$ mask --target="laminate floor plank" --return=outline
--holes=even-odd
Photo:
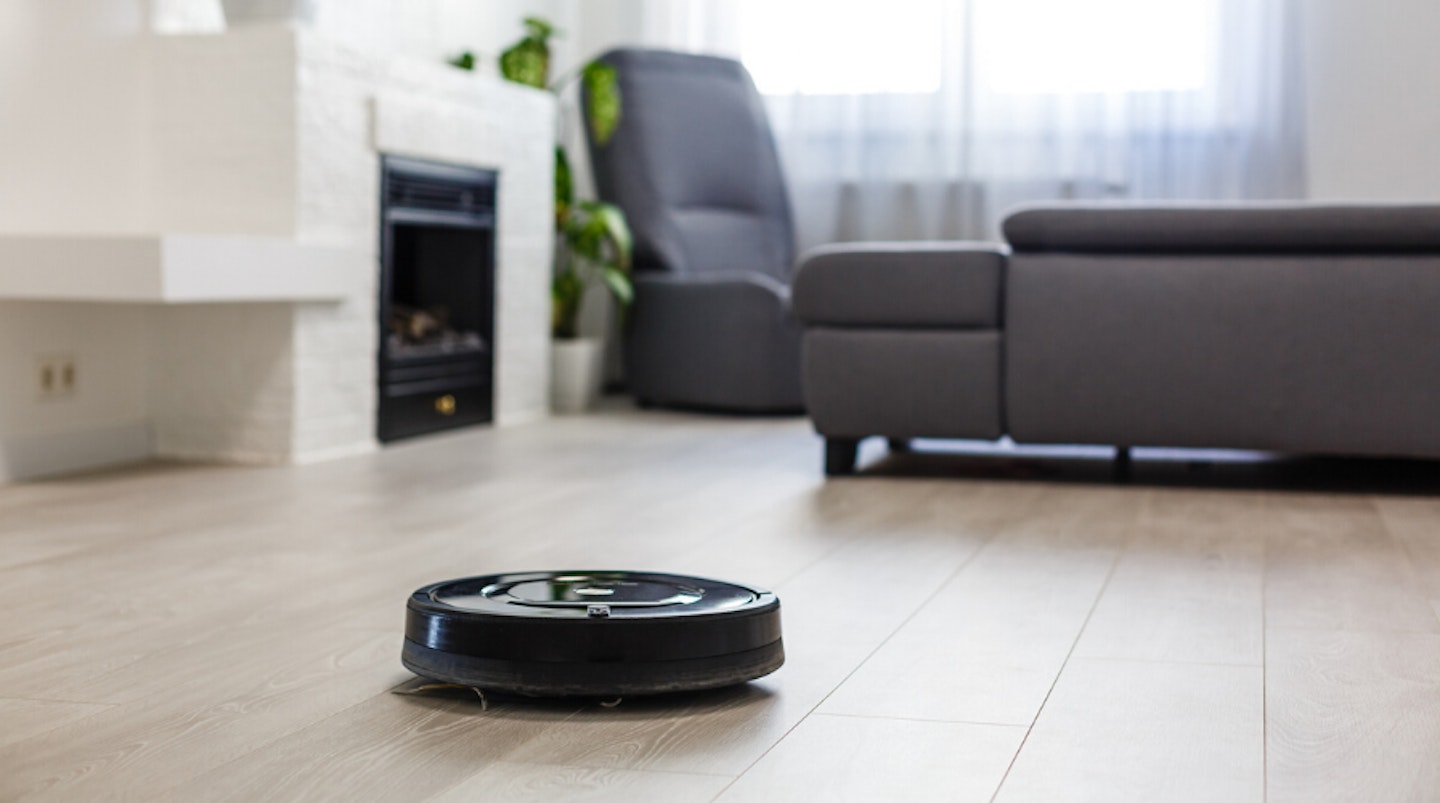
[[[1263,663],[1264,590],[1264,557],[1267,534],[1276,528],[1275,516],[1255,497],[1231,491],[1230,498],[1215,492],[1162,490],[1151,494],[1143,516],[1087,624],[1074,652],[1079,657],[1258,665]]]
[[[719,803],[819,800],[864,802],[885,800],[956,803],[991,800],[1026,732],[1024,727],[866,718],[815,714],[804,720],[719,798]]]
[[[1389,533],[1398,541],[1410,559],[1420,583],[1427,596],[1440,599],[1440,525],[1440,500],[1409,497],[1376,497],[1375,504]]]
[[[1364,800],[1387,801],[1427,801],[1440,796],[1440,635],[1397,632],[1373,633],[1276,629],[1268,632],[1267,713],[1268,798],[1272,803]]]
[[[1268,627],[1440,633],[1440,624],[1430,609],[1420,579],[1408,554],[1390,533],[1372,499],[1366,496],[1328,496],[1304,494],[1291,496],[1275,495],[1270,502],[1281,516],[1284,530],[1268,539],[1266,557],[1266,617]]]
[[[968,559],[982,543],[977,537],[928,532],[909,536],[903,529],[857,540],[775,588],[782,601],[782,617],[786,635],[786,665],[774,674],[737,691],[686,698],[627,701],[615,710],[589,710],[527,744],[512,760],[586,766],[739,775],[806,715]],[[866,589],[883,589],[883,604],[879,604]],[[904,508],[894,513],[903,520]]]
[[[524,742],[570,718],[578,708],[576,703],[546,702],[497,703],[484,708],[476,696],[467,692],[453,696],[433,697],[380,694],[293,733],[245,756],[243,761],[230,761],[168,792],[167,800],[300,801],[337,798],[335,790],[344,789],[347,800],[421,800],[436,797],[510,755]]]
[[[666,803],[709,803],[733,780],[726,776],[650,772],[605,768],[575,767],[495,762],[434,800],[440,803],[469,803],[482,800],[495,800],[510,803],[582,803],[612,801],[662,801]]]
[[[1045,511],[1067,511],[1067,516],[1043,516],[1061,537],[1036,538],[1031,521],[997,536],[928,604],[824,701],[820,712],[861,716],[1030,725],[1077,638],[1133,523],[1145,490],[1103,494],[1097,499],[1070,489],[1047,489]]]
[[[999,791],[998,803],[1086,801],[1209,801],[1239,803],[1264,800],[1264,756],[1263,671],[1258,667],[1228,666],[1073,658],[1066,666]]]
[[[111,706],[48,700],[0,699],[0,747],[28,739],[107,710]]]
[[[249,689],[239,693],[211,693],[207,677],[197,677],[165,694],[107,710],[0,749],[0,800],[36,798],[63,800],[107,799],[147,801],[173,786],[252,751],[291,732],[380,694],[409,676],[398,668],[399,639],[391,635],[336,631],[327,644],[295,645],[294,652],[275,651],[262,660],[269,670],[249,677]]]

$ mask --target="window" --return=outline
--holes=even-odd
[[[934,93],[941,86],[944,9],[942,0],[741,0],[741,30],[742,58],[764,94],[831,94]]]
[[[976,0],[975,27],[978,65],[984,88],[996,93],[1114,93],[1201,90],[1208,82],[1216,0]]]
[[[969,63],[981,89],[1000,94],[1120,93],[1200,90],[1210,84],[1217,0],[882,0],[739,0],[741,55],[763,93],[773,95],[935,94]]]

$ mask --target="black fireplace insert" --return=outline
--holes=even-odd
[[[493,419],[495,288],[495,225],[497,174],[493,171],[402,157],[382,157],[380,317],[378,439],[385,442],[445,429],[488,422]]]

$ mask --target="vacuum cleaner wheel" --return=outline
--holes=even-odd
[[[443,682],[537,696],[626,696],[706,689],[739,684],[771,673],[784,661],[778,598],[772,593],[733,584],[686,576],[626,571],[565,571],[498,574],[447,581],[419,589],[409,598],[402,663],[417,675]]]

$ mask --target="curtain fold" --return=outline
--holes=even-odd
[[[792,194],[800,247],[847,240],[995,238],[1004,213],[1019,204],[1066,199],[1205,200],[1300,198],[1305,194],[1302,75],[1293,0],[1018,0],[891,0],[886,4],[841,0],[643,0],[637,8],[648,45],[740,56],[755,74],[766,100]],[[847,73],[849,85],[871,84],[869,77],[898,65],[890,79],[900,90],[842,93],[813,67],[840,52],[832,71],[868,70],[862,74]],[[878,5],[889,14],[867,29],[845,14],[874,14]],[[911,26],[894,35],[886,30],[895,19]]]

